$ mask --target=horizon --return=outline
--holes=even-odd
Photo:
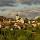
[[[24,17],[28,17],[28,18],[34,18],[35,16],[40,16],[40,12],[39,12],[40,11],[40,0],[25,0],[23,1],[23,0],[0,0],[0,16],[6,16],[6,17],[14,17],[15,14],[16,14],[16,11],[19,11],[20,12],[19,15],[21,15],[22,16],[23,15]],[[24,12],[28,10],[28,13],[27,12]],[[21,13],[21,11],[24,11]],[[10,16],[9,14],[11,14]],[[24,13],[26,13],[24,14]],[[21,13],[21,14],[20,13]],[[22,14],[23,13],[23,14]]]

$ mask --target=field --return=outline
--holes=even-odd
[[[40,29],[37,28],[36,30],[35,27],[33,31],[31,27],[31,31],[30,28],[27,30],[22,30],[24,29],[18,30],[20,29],[14,29],[14,30],[2,28],[1,30],[0,28],[0,40],[40,40]]]

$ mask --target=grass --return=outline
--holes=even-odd
[[[26,31],[22,30],[12,30],[12,31],[9,29],[2,29],[0,35],[0,40],[29,40],[30,39],[31,40],[32,34],[31,36],[31,32]]]
[[[10,30],[10,27],[9,29],[5,29],[5,28],[0,29],[0,40],[40,40],[40,25],[39,27],[31,28],[33,27],[28,27],[27,30],[22,29],[20,30],[18,29]]]

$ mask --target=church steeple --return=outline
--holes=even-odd
[[[17,21],[19,19],[19,15],[17,13],[16,18]]]
[[[18,16],[18,14],[15,15]]]

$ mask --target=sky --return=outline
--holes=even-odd
[[[0,0],[0,6],[15,6],[20,3],[21,4],[29,5],[36,4],[40,4],[40,0]]]
[[[0,0],[0,7],[8,6],[12,7],[16,7],[18,9],[22,8],[26,8],[27,6],[27,8],[31,7],[34,8],[32,7],[36,8],[34,7],[40,7],[40,0]]]
[[[0,15],[4,15],[5,16],[9,14],[10,14],[10,11],[8,10],[14,10],[12,9],[17,10],[20,11],[18,10],[29,9],[30,10],[31,9],[40,8],[40,0],[0,0]],[[34,17],[38,15],[40,16],[40,12],[39,14],[37,13],[38,14],[34,13],[31,14],[32,13],[30,13],[26,15],[28,16],[27,17],[32,17],[33,16]],[[32,11],[33,10],[31,10],[31,11]],[[11,15],[12,15],[13,14],[11,14]],[[32,16],[30,16],[30,15],[31,15]]]

